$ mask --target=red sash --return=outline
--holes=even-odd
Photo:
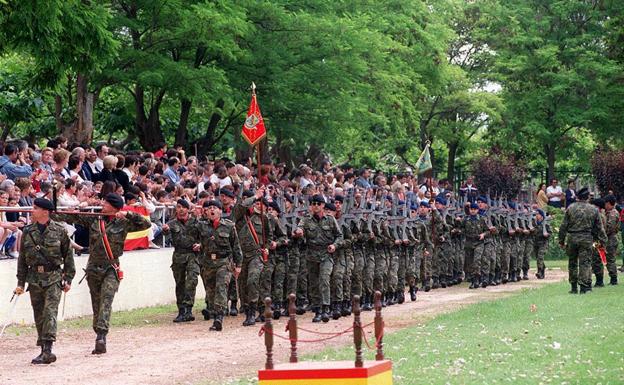
[[[102,240],[105,251],[110,263],[114,270],[118,280],[121,281],[123,278],[123,272],[120,268],[119,264],[114,262],[115,258],[114,258],[110,244],[108,240],[104,221],[100,218],[99,223],[102,239]]]

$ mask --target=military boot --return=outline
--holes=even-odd
[[[330,307],[327,305],[323,305],[322,307],[321,320],[325,323],[329,322],[330,318]]]
[[[382,294],[381,300],[381,304],[382,308],[385,307],[387,307],[387,299],[385,294]],[[370,299],[373,306],[374,308],[374,304],[373,302],[374,298],[372,294]]]
[[[36,357],[31,360],[31,363],[34,364],[40,364],[42,363],[44,346],[43,347],[43,343],[41,343],[40,346],[41,346],[40,350],[40,354]]]
[[[214,317],[213,312],[207,308],[203,309],[202,309],[201,313],[206,321],[211,319],[211,317]]]
[[[106,353],[106,333],[100,333],[102,332],[98,333],[97,334],[97,335],[95,343],[95,348],[92,352],[92,354],[102,354]]]
[[[209,330],[216,331],[222,331],[222,327],[224,315],[223,311],[219,311],[215,313],[213,324],[209,329]]]
[[[446,288],[447,286],[447,280],[445,275],[442,275],[439,279],[440,287],[442,288]]]
[[[515,282],[515,271],[511,271],[509,274],[509,282]]]
[[[256,305],[254,304],[255,305],[251,305],[245,309],[246,318],[243,323],[243,326],[251,326],[255,325],[255,317]]]
[[[526,280],[530,279],[528,277],[528,270],[523,270],[522,280]]]
[[[390,306],[391,306],[397,303],[396,292],[392,291],[390,291],[386,293],[387,305]]]
[[[279,319],[281,315],[281,301],[276,301],[275,305],[274,303],[273,306],[273,313],[272,318],[275,320],[279,320]]]
[[[594,285],[596,287],[604,287],[603,274],[596,274],[596,281]],[[581,287],[581,292],[583,289],[583,287]]]
[[[258,308],[258,314],[255,320],[256,323],[260,323],[265,322],[264,312],[265,308],[265,306],[264,305],[260,305]]]
[[[337,301],[333,303],[332,304],[332,310],[331,315],[332,319],[337,320],[341,317],[341,303]]]
[[[52,352],[52,348],[53,342],[51,341],[44,341],[43,344],[42,349],[42,353],[37,357],[31,361],[34,364],[48,364],[52,363],[56,361],[56,357]]]
[[[502,284],[507,284],[508,282],[508,275],[506,274],[502,274],[502,278],[501,280]]]
[[[313,310],[315,314],[312,320],[313,323],[316,323],[321,322],[322,316],[321,317],[321,312],[319,307],[315,307]]]
[[[299,299],[297,299],[296,302],[297,306],[296,309],[296,313],[297,315],[301,315],[305,314],[305,309],[303,305],[303,300]]]
[[[409,290],[410,298],[411,302],[416,301],[417,297],[417,293],[418,289],[415,285],[411,285]]]
[[[459,272],[457,274],[457,284],[461,284],[463,281],[462,274],[463,273]]]
[[[495,275],[493,274],[489,274],[489,285],[493,286],[497,286],[499,284],[496,282]]]
[[[576,283],[572,283],[574,284],[571,284],[571,290],[568,292],[571,294],[578,294],[578,288]]]
[[[433,283],[431,287],[433,289],[438,289],[440,286],[439,279],[436,277],[433,278]]]
[[[405,296],[404,287],[403,290],[399,290],[396,292],[397,302],[399,304],[403,304],[405,301]]]
[[[474,276],[473,278],[472,276],[472,282],[469,288],[470,289],[475,289],[479,288],[479,277]]]
[[[183,306],[179,307],[179,311],[177,317],[172,321],[175,323],[183,322],[182,320],[184,316],[185,312],[185,308],[186,307]]]
[[[429,292],[431,289],[431,282],[430,284],[431,279],[430,278],[426,278],[424,283],[423,284],[423,289],[425,292]]]
[[[586,286],[581,284],[580,286],[580,290],[579,292],[580,294],[584,294],[588,293],[592,291],[591,284],[590,286]]]
[[[371,311],[373,307],[372,306],[372,294],[364,294],[364,295],[362,298],[362,303],[361,310],[364,311]]]
[[[342,310],[341,315],[344,317],[350,316],[352,312],[351,305],[351,301],[347,300],[343,300],[342,306]]]
[[[229,312],[229,316],[231,316],[236,317],[238,314],[237,303],[238,302],[234,300],[232,301],[231,302]]]
[[[608,284],[613,285],[618,285],[618,282],[617,275],[614,275],[610,276],[610,283]]]

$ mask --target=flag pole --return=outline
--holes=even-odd
[[[257,171],[258,187],[262,186],[261,185],[261,173],[262,175],[261,168],[262,161],[261,152],[261,144],[260,146],[261,139],[256,144],[257,166]],[[262,240],[262,248],[266,250],[266,230],[264,222],[265,213],[264,212],[264,200],[261,203],[261,218]],[[252,98],[256,98],[256,86],[254,82],[252,82],[251,89],[252,94]],[[263,249],[263,255],[265,252]],[[263,257],[264,260],[264,254]]]

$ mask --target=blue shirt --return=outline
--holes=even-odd
[[[167,177],[171,183],[176,184],[178,184],[181,179],[177,172],[170,168],[167,168],[163,173],[163,175]]]
[[[33,171],[31,166],[27,165],[19,166],[15,164],[5,155],[0,157],[0,173],[7,175],[7,178],[14,181],[17,177],[30,177]]]

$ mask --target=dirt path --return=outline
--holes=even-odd
[[[5,335],[0,340],[0,385],[37,384],[53,385],[90,384],[195,384],[208,381],[221,382],[228,379],[254,375],[264,362],[264,351],[263,338],[258,337],[259,326],[248,328],[240,327],[243,317],[226,317],[224,331],[220,333],[207,331],[212,322],[197,321],[185,324],[167,324],[158,326],[112,330],[108,337],[108,353],[102,356],[90,355],[95,335],[89,330],[59,330],[59,339],[54,349],[59,361],[48,366],[41,367],[30,364],[30,360],[38,353],[34,336],[30,333],[21,336]],[[548,270],[546,280],[532,280],[476,290],[468,290],[466,284],[419,294],[418,301],[384,308],[383,313],[388,332],[421,322],[441,313],[451,311],[472,303],[490,300],[527,288],[563,280],[568,275],[560,270]],[[324,324],[312,324],[310,313],[299,318],[300,325],[306,328],[326,332],[343,330],[351,326],[352,318],[344,318]],[[300,344],[300,354],[321,350],[328,346],[344,346],[352,342],[352,335],[346,335],[322,344]],[[286,361],[288,352],[288,342],[277,339],[275,349],[277,363]],[[286,320],[282,318],[274,323],[276,332],[283,334]],[[363,323],[372,321],[374,312],[364,312]],[[299,338],[315,338],[302,333]]]

